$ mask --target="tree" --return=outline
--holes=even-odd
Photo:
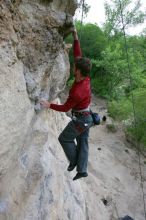
[[[78,6],[80,10],[82,10],[85,17],[87,15],[90,9],[90,7],[86,2],[85,0],[80,0],[79,2],[79,6]]]
[[[86,0],[79,0],[78,3],[78,8],[76,12],[75,19],[75,21],[80,20],[78,18],[81,13],[81,19],[82,21],[80,22],[83,22],[83,20],[87,15],[90,9],[90,7],[86,2]]]
[[[112,4],[110,3],[109,5],[106,1],[105,5],[106,21],[104,27],[105,31],[109,37],[111,35],[116,35],[117,33],[122,31],[123,28],[126,29],[134,25],[136,25],[144,22],[146,15],[146,13],[142,12],[141,9],[141,0],[137,0],[134,4],[132,4],[132,0],[111,0]]]

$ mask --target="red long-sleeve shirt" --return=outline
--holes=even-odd
[[[87,76],[82,80],[78,82],[74,82],[71,89],[70,89],[68,98],[67,98],[66,102],[62,105],[55,104],[51,103],[50,106],[50,108],[57,111],[66,112],[70,110],[70,109],[79,110],[86,109],[90,104],[91,95],[90,88],[90,78]],[[79,41],[78,40],[74,40],[73,50],[74,58],[83,56],[82,55],[82,54]]]

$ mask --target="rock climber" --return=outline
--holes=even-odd
[[[71,32],[73,36],[74,42],[73,46],[74,60],[74,76],[75,80],[69,92],[69,95],[65,103],[60,105],[58,104],[50,103],[47,101],[40,101],[41,105],[45,108],[49,108],[58,111],[62,112],[66,112],[72,109],[72,119],[65,128],[60,135],[58,139],[69,161],[69,165],[67,169],[68,171],[72,171],[76,166],[77,173],[73,180],[76,180],[80,178],[88,176],[87,170],[88,158],[88,145],[89,129],[92,125],[93,121],[90,111],[91,91],[90,86],[90,77],[89,77],[91,69],[91,63],[90,59],[82,57],[82,54],[79,41],[77,32],[74,27]],[[76,138],[76,143],[75,141]]]

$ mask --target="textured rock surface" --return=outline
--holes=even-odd
[[[15,1],[1,0],[0,3],[0,100],[0,119],[1,123],[0,130],[0,220],[59,219],[85,219],[85,205],[81,187],[79,183],[75,184],[71,182],[67,172],[64,174],[67,164],[64,154],[57,141],[57,137],[62,128],[69,119],[64,114],[44,111],[36,114],[34,107],[37,108],[37,102],[39,98],[43,98],[53,100],[64,87],[69,74],[69,62],[68,57],[63,40],[65,31],[72,25],[72,19],[76,6],[76,2],[72,0],[62,1],[58,0],[50,1],[29,0]],[[72,203],[72,209],[69,208]]]
[[[69,119],[64,113],[58,113],[52,110],[36,111],[36,109],[40,109],[38,102],[38,98],[44,98],[53,101],[64,87],[69,74],[69,63],[63,40],[66,31],[72,24],[72,19],[76,6],[76,2],[72,0],[0,0],[0,124],[0,220],[101,220],[114,220],[127,214],[138,220],[144,220],[143,204],[137,154],[131,148],[126,151],[121,134],[118,129],[116,134],[107,132],[106,126],[101,126],[91,129],[89,165],[89,177],[83,180],[71,181],[76,172],[68,173],[66,170],[68,164],[63,152],[57,140],[58,135],[64,127]],[[146,189],[146,172],[143,178],[144,189]],[[146,168],[142,159],[142,172]],[[98,99],[94,102],[104,106]],[[57,98],[55,102],[60,102]]]

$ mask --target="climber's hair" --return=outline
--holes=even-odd
[[[92,66],[90,59],[89,59],[85,57],[76,57],[75,60],[75,68],[80,70],[82,75],[85,76],[91,75],[90,74],[90,73]]]

